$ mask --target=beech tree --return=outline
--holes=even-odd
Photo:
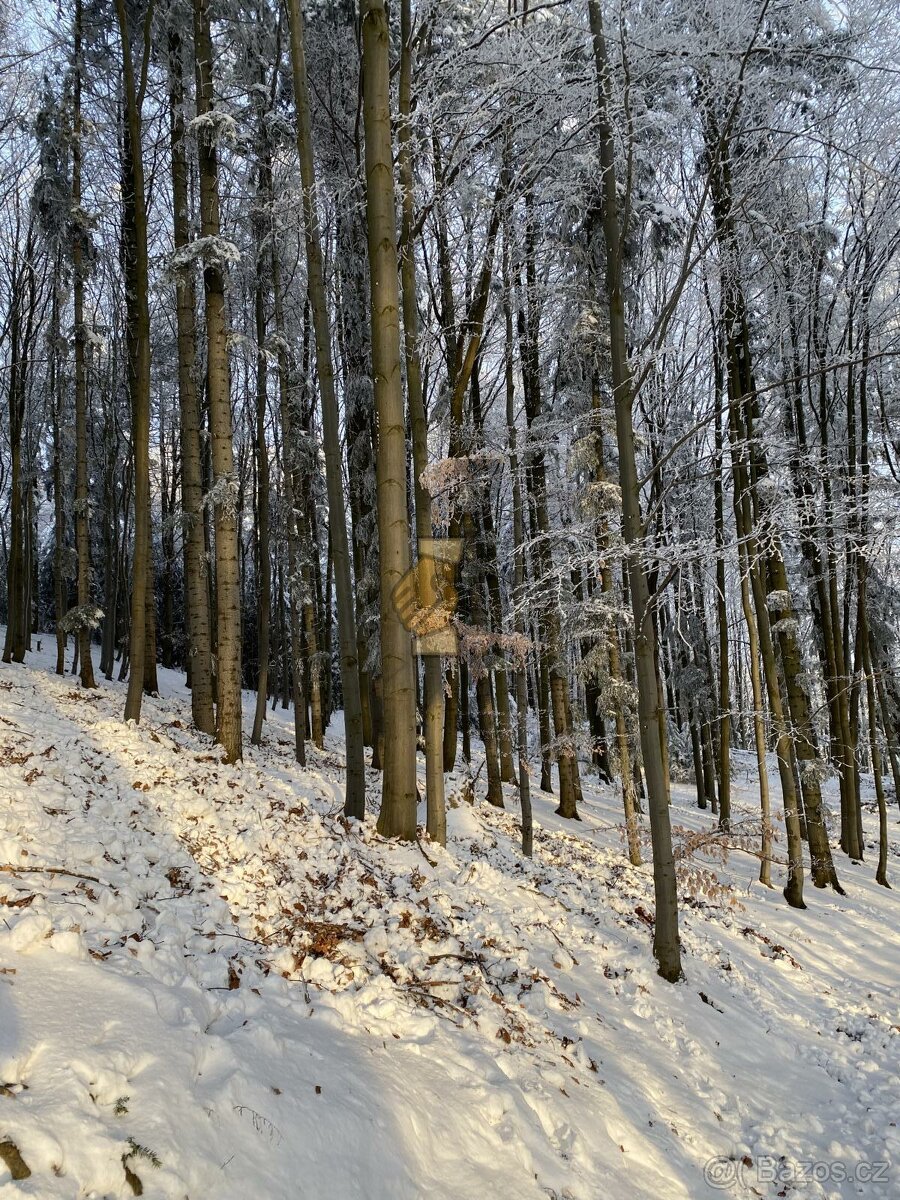
[[[363,108],[365,136],[366,200],[372,319],[372,368],[377,421],[377,450],[376,457],[380,570],[380,631],[384,708],[384,761],[379,833],[411,840],[416,831],[415,733],[415,685],[411,636],[399,613],[394,591],[411,569],[407,491],[406,419],[401,376],[399,279],[390,101],[389,30],[385,5],[374,0],[361,0]]]
[[[194,33],[197,86],[197,134],[200,207],[207,356],[206,379],[210,419],[212,482],[211,500],[215,526],[217,665],[216,738],[223,745],[228,762],[242,757],[241,698],[241,608],[238,551],[238,483],[234,465],[230,376],[225,291],[225,274],[231,246],[221,235],[218,156],[217,146],[221,125],[213,91],[213,54],[208,0],[194,0]]]

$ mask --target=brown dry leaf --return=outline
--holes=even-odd
[[[11,1174],[13,1181],[29,1178],[32,1172],[23,1159],[16,1144],[9,1139],[0,1142],[0,1157],[5,1163]]]

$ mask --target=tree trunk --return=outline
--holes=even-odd
[[[54,560],[55,631],[57,652],[55,671],[57,675],[65,675],[66,634],[62,624],[67,607],[67,588],[64,571],[65,513],[63,494],[63,470],[60,428],[63,414],[63,393],[64,385],[59,359],[60,325],[58,292],[54,286],[51,319],[50,388],[52,408],[52,481],[54,500]],[[56,273],[61,269],[60,257],[56,258]]]
[[[84,232],[79,218],[73,222],[72,264],[73,272],[75,394],[75,501],[74,505],[77,560],[77,603],[81,612],[78,636],[82,688],[95,688],[91,647],[91,624],[89,618],[91,599],[91,576],[89,490],[87,451],[87,390],[86,351],[87,333],[84,322]],[[72,208],[81,215],[82,141],[81,89],[82,79],[82,0],[76,0],[75,8],[72,155]]]
[[[217,693],[217,741],[224,747],[226,762],[239,761],[242,755],[241,698],[241,604],[238,547],[238,482],[234,466],[230,382],[225,302],[224,258],[221,245],[217,142],[215,122],[203,126],[198,135],[198,154],[200,182],[201,238],[207,239],[203,275],[204,282],[207,353],[207,385],[212,458],[216,575]],[[199,119],[212,113],[214,105],[209,0],[194,0],[193,11],[197,82],[197,113]]]
[[[430,495],[420,482],[427,465],[427,425],[420,364],[415,252],[413,236],[414,200],[410,120],[411,108],[411,82],[414,50],[410,0],[400,0],[401,50],[399,88],[398,167],[401,190],[401,273],[405,361],[412,444],[416,525],[416,539],[431,539],[433,535]],[[426,777],[426,829],[430,838],[442,845],[446,845],[446,815],[443,754],[444,694],[440,654],[430,653],[424,656],[424,684],[423,713]],[[431,608],[437,601],[430,564],[426,561],[424,573],[420,550],[419,561],[419,606]]]
[[[363,101],[365,140],[366,198],[370,275],[373,372],[378,428],[377,486],[380,563],[381,660],[384,695],[384,761],[381,808],[377,830],[384,836],[413,840],[416,834],[416,728],[414,667],[411,638],[394,603],[394,591],[410,570],[409,527],[407,503],[405,418],[402,389],[399,318],[400,312],[390,107],[389,29],[383,0],[361,0]]]
[[[522,849],[525,856],[531,857],[533,853],[533,824],[528,760],[527,717],[528,703],[524,645],[525,637],[524,607],[525,577],[525,537],[524,514],[515,418],[515,400],[512,308],[510,298],[509,232],[504,237],[503,281],[505,329],[505,375],[506,417],[509,443],[510,469],[513,487],[514,616],[514,628],[522,646],[515,676],[517,720],[518,785],[522,827]]]
[[[721,410],[724,392],[724,383],[720,356],[716,353],[716,383],[717,411],[715,421],[714,490],[716,565],[716,601],[718,644],[718,760],[719,826],[725,832],[730,831],[731,817],[731,711],[725,557],[723,466],[723,431]]]
[[[288,0],[294,89],[297,118],[297,145],[301,171],[308,286],[316,343],[316,365],[322,409],[323,436],[338,623],[344,712],[347,773],[344,812],[360,820],[365,814],[364,746],[350,555],[345,520],[338,406],[335,394],[330,325],[325,288],[318,214],[316,205],[312,134],[300,0]]]
[[[126,118],[123,176],[126,187],[123,217],[126,247],[131,257],[127,278],[126,296],[129,332],[129,380],[130,384],[134,493],[134,549],[132,567],[131,615],[128,645],[129,675],[124,720],[140,720],[145,668],[147,594],[150,590],[149,531],[150,490],[149,462],[150,390],[150,345],[148,235],[142,147],[142,106],[150,48],[146,41],[142,48],[140,84],[135,81],[126,0],[115,0],[122,50]]]
[[[753,671],[754,631],[759,643],[759,650],[776,743],[776,750],[782,793],[788,852],[788,877],[784,890],[785,898],[792,907],[806,908],[802,895],[803,880],[802,836],[800,822],[800,800],[793,774],[793,746],[784,716],[764,585],[760,581],[759,549],[752,525],[749,494],[749,478],[746,463],[746,443],[734,402],[731,407],[730,430],[736,532],[742,551],[742,589],[750,588],[756,617],[752,622],[748,596],[742,591],[751,647],[751,678]],[[756,728],[758,763],[764,762],[765,748],[759,745],[761,730]],[[761,712],[760,697],[754,695],[755,721]],[[763,772],[760,776],[761,801],[763,801]],[[764,812],[764,837],[766,833],[766,816]]]
[[[600,111],[599,132],[604,202],[603,228],[607,255],[607,292],[610,326],[610,344],[623,516],[623,533],[628,553],[628,575],[635,633],[634,655],[638,689],[639,722],[650,817],[656,909],[654,951],[662,977],[675,982],[682,974],[679,939],[676,882],[669,811],[668,771],[659,734],[659,716],[662,705],[654,649],[654,626],[646,574],[640,555],[643,536],[633,428],[633,388],[628,357],[624,302],[623,245],[615,167],[615,149],[609,114],[611,88],[606,46],[598,0],[588,0]]]
[[[287,565],[288,616],[290,653],[285,655],[284,708],[288,703],[288,683],[294,710],[295,759],[301,765],[305,765],[305,726],[306,700],[302,684],[302,636],[300,614],[300,571],[296,513],[298,506],[294,488],[295,470],[293,461],[295,436],[289,396],[289,363],[285,333],[280,264],[274,235],[271,240],[271,262],[275,335],[277,339],[277,349],[280,409],[282,432],[282,485],[284,498]]]
[[[266,319],[264,286],[264,273],[266,225],[264,215],[259,215],[255,222],[256,275],[254,293],[254,313],[256,344],[256,398],[255,447],[257,486],[257,629],[258,665],[257,692],[251,743],[260,746],[267,705],[270,649],[271,587],[270,539],[269,526],[270,482],[268,449],[266,439],[267,391]],[[260,112],[257,201],[261,209],[272,201],[270,158],[265,125],[265,112]]]
[[[214,736],[215,726],[209,600],[204,532],[200,410],[196,381],[196,305],[193,268],[189,266],[176,274],[176,312],[178,351],[178,378],[180,417],[182,511],[187,643],[186,653],[190,671],[192,721],[200,731]],[[183,64],[180,38],[173,32],[170,36],[170,133],[173,203],[173,239],[175,251],[185,250],[189,243],[188,191],[189,171],[185,146]]]
[[[569,819],[579,819],[577,804],[581,794],[579,771],[572,723],[564,644],[559,610],[554,598],[552,554],[549,541],[551,534],[547,496],[545,453],[540,446],[531,444],[529,448],[527,478],[531,500],[533,533],[537,540],[535,554],[536,576],[550,596],[540,615],[540,627],[544,646],[541,670],[547,673],[548,717],[552,715],[555,754],[559,781],[559,803],[555,813]],[[526,288],[519,315],[523,386],[526,414],[530,431],[542,414],[542,407],[538,343],[539,335],[535,298],[536,288],[530,196],[526,196],[525,268]]]

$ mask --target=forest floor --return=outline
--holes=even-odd
[[[758,861],[746,852],[685,856],[682,922],[685,981],[673,987],[656,976],[651,953],[652,875],[625,859],[618,791],[586,778],[582,823],[563,823],[537,789],[534,861],[519,856],[516,792],[507,788],[507,811],[453,801],[448,848],[388,845],[374,831],[379,778],[369,776],[371,815],[359,825],[342,819],[340,729],[302,770],[293,761],[290,714],[276,712],[241,765],[224,766],[212,741],[190,730],[189,698],[180,676],[161,671],[162,698],[146,700],[141,727],[122,724],[123,686],[111,683],[85,693],[72,678],[56,678],[47,652],[0,673],[0,1195],[65,1200],[143,1195],[171,1200],[526,1200],[740,1196],[900,1196],[900,946],[897,894],[874,884],[876,814],[866,806],[867,863],[854,865],[837,853],[845,897],[807,887],[808,910],[794,911],[756,880]],[[677,844],[685,852],[715,820],[684,786],[672,797]],[[752,822],[757,804],[751,759],[738,755],[735,814]],[[891,878],[900,887],[897,805],[890,814]],[[32,1174],[11,1180],[12,1145]]]

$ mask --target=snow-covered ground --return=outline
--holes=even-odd
[[[16,1183],[0,1158],[0,1194],[47,1200],[142,1195],[170,1200],[413,1200],[511,1200],[747,1196],[900,1197],[900,948],[897,893],[875,886],[873,859],[856,866],[837,854],[845,898],[807,886],[808,911],[798,913],[756,882],[757,860],[739,851],[715,870],[727,888],[689,899],[681,911],[686,982],[671,987],[656,976],[651,955],[652,885],[649,866],[631,868],[623,854],[618,792],[586,779],[583,823],[573,827],[553,815],[553,800],[535,791],[537,834],[533,863],[519,857],[515,791],[507,790],[507,812],[463,804],[450,810],[448,849],[395,846],[341,815],[341,744],[333,737],[305,771],[294,765],[288,714],[271,716],[261,750],[248,747],[243,765],[224,767],[211,740],[192,732],[182,677],[161,671],[162,699],[146,701],[141,727],[122,725],[123,688],[111,683],[85,694],[73,679],[54,676],[47,653],[0,671],[0,1141],[15,1146],[32,1174]],[[676,789],[674,821],[689,831],[712,826],[687,789]],[[755,812],[754,776],[748,758],[739,756],[736,807]],[[891,877],[900,884],[897,806],[890,813]],[[369,803],[374,815],[379,779],[371,775]],[[870,845],[877,823],[866,811]]]

